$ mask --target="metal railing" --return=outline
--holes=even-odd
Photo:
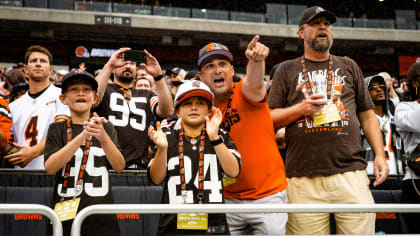
[[[171,214],[182,213],[188,213],[192,212],[197,213],[283,213],[347,213],[351,212],[358,213],[374,213],[378,212],[395,213],[413,213],[420,212],[420,204],[266,204],[268,205],[260,204],[184,204],[186,205],[156,204],[104,204],[102,205],[95,205],[87,207],[78,213],[72,224],[71,236],[79,236],[82,223],[85,218],[93,214],[114,214],[118,213],[123,214],[133,213],[154,214],[167,213]]]
[[[52,221],[53,229],[53,235],[56,236],[61,236],[63,235],[63,231],[61,222],[57,214],[50,208],[46,206],[37,204],[0,204],[0,214],[39,214],[39,213],[46,216]]]

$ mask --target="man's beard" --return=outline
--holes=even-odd
[[[318,42],[316,37],[309,42],[310,47],[315,51],[320,52],[326,52],[331,48],[333,41],[332,37],[331,40],[328,37],[325,41],[319,42]]]
[[[134,80],[134,76],[133,73],[131,73],[131,71],[126,71],[128,70],[124,71],[116,78],[121,82],[124,83],[130,83]],[[126,73],[124,72],[130,72],[131,74],[129,75],[125,75]]]
[[[122,76],[117,78],[120,82],[125,83],[130,83],[135,79],[131,76],[132,77],[126,76]]]

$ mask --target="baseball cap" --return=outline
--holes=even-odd
[[[169,74],[173,73],[177,75],[180,74],[185,75],[186,73],[186,71],[184,69],[176,67],[175,67],[171,69],[170,69],[165,72],[165,75],[171,75]]]
[[[318,6],[314,6],[309,8],[308,8],[303,12],[299,21],[299,27],[309,22],[319,16],[323,16],[327,18],[326,19],[330,21],[331,24],[335,23],[336,19],[336,16],[331,12],[322,8],[323,7]]]
[[[369,84],[370,86],[370,83],[375,82],[377,82],[381,84],[386,84],[386,80],[385,79],[382,75],[378,74],[374,75],[373,75],[370,80]]]
[[[185,76],[184,80],[189,80],[197,78],[197,74],[200,72],[197,70],[192,70],[188,72],[187,72]]]
[[[416,63],[414,64],[409,68],[407,76],[408,81],[415,81],[420,79],[420,63]]]
[[[98,84],[93,75],[83,70],[77,69],[79,70],[70,71],[72,72],[66,74],[63,78],[61,87],[62,89],[62,93],[64,93],[68,87],[70,83],[71,82],[76,80],[83,81],[84,81],[91,85],[93,90],[96,91],[97,91]]]
[[[211,56],[216,55],[221,55],[227,58],[231,63],[233,62],[233,58],[232,54],[226,46],[222,44],[212,42],[214,43],[210,43],[201,48],[199,52],[199,57],[197,65],[200,69],[202,63],[208,58]]]
[[[380,76],[381,77],[386,81],[391,79],[391,75],[389,73],[385,72],[381,72],[379,73],[375,76]]]
[[[214,94],[212,93],[207,85],[200,81],[194,80],[187,80],[189,81],[184,81],[184,82],[179,88],[176,94],[174,101],[174,107],[176,108],[184,101],[189,98],[194,97],[200,97],[204,98],[213,104],[214,96]]]

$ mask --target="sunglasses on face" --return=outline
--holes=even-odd
[[[383,90],[385,90],[386,86],[387,85],[382,84],[380,85],[373,85],[368,87],[369,90],[375,90],[379,88]]]

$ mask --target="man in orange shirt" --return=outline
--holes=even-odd
[[[284,164],[277,147],[273,125],[266,99],[266,89],[264,81],[265,63],[269,50],[266,46],[259,42],[259,36],[255,36],[249,44],[245,54],[248,60],[245,77],[241,82],[233,83],[234,70],[232,54],[226,46],[218,43],[211,43],[204,46],[199,53],[198,66],[200,79],[208,85],[215,96],[214,103],[223,113],[223,127],[233,139],[242,157],[242,167],[240,175],[235,179],[227,179],[225,186],[225,198],[227,204],[264,204],[287,203],[286,189],[287,185]],[[249,234],[248,227],[249,225],[253,234],[284,234],[288,215],[284,213],[271,213],[269,214],[226,214],[231,234]]]

